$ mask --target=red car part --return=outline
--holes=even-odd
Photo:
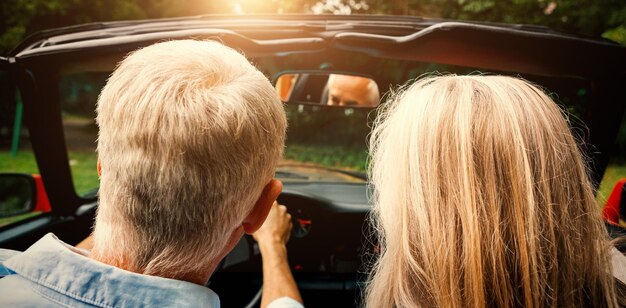
[[[36,203],[34,211],[39,212],[45,213],[51,211],[51,207],[41,176],[37,174],[31,174],[35,182],[36,188]]]
[[[621,212],[626,211],[626,195],[625,191],[626,187],[626,178],[625,178],[618,181],[614,187],[611,194],[608,199],[603,210],[603,218],[610,223],[615,225],[619,225],[619,221],[621,216]]]

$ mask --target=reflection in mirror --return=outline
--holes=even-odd
[[[332,105],[356,107],[374,107],[379,104],[380,96],[377,84],[371,79],[363,77],[337,74],[330,74],[327,84],[328,93],[327,98],[327,105]]]
[[[378,106],[380,99],[380,94],[378,86],[376,82],[369,78],[360,76],[341,74],[319,73],[288,73],[280,76],[277,80],[276,85],[276,89],[282,101],[288,103],[320,105],[349,107],[352,108],[359,107],[372,108]]]
[[[12,216],[29,212],[34,209],[34,195],[35,194],[33,180],[26,175],[18,174],[0,174],[0,217]]]

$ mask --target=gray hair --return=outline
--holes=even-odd
[[[263,188],[271,179],[284,148],[286,120],[282,104],[268,79],[241,54],[217,42],[209,41],[179,40],[160,43],[135,51],[119,64],[100,94],[97,106],[97,122],[100,129],[97,148],[102,167],[99,207],[96,220],[92,256],[105,256],[115,264],[123,264],[130,270],[146,274],[167,273],[172,277],[200,269],[210,260],[215,259],[226,244],[229,236],[241,223],[260,195]]]

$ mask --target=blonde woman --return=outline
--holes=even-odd
[[[561,110],[543,91],[523,80],[502,76],[446,76],[422,79],[395,95],[376,121],[370,144],[372,153],[371,180],[375,189],[373,218],[381,246],[381,252],[366,290],[366,307],[558,307],[584,306],[614,307],[621,303],[613,273],[610,244],[595,204],[593,191],[581,153]]]

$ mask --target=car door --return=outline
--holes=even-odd
[[[0,58],[0,229],[6,230],[17,228],[24,230],[32,230],[31,226],[40,225],[49,219],[46,214],[50,211],[49,204],[46,199],[44,189],[38,190],[44,194],[37,198],[37,181],[41,184],[36,162],[32,154],[28,140],[27,133],[23,126],[23,104],[15,80],[11,77],[9,69],[10,65],[8,58]],[[0,241],[7,234],[3,232],[0,236]],[[37,208],[38,200],[41,206]]]
[[[0,247],[19,250],[23,250],[48,232],[63,234],[76,234],[76,240],[80,240],[87,235],[95,210],[95,203],[77,213],[68,215],[63,212],[63,206],[52,207],[37,163],[41,161],[35,154],[33,148],[35,143],[32,137],[30,125],[33,121],[33,116],[42,116],[33,107],[33,99],[37,97],[35,80],[32,74],[16,65],[14,58],[8,58],[0,57]],[[27,104],[26,99],[31,99]]]

